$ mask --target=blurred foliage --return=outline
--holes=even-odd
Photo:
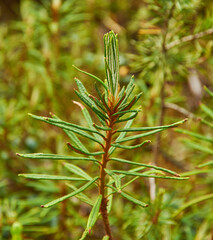
[[[30,119],[26,116],[28,112],[47,116],[49,112],[54,112],[63,119],[84,125],[85,121],[81,118],[80,109],[70,101],[76,98],[74,94],[74,77],[79,75],[91,93],[93,91],[90,78],[75,71],[72,64],[102,78],[104,71],[102,37],[110,28],[119,34],[121,58],[120,67],[121,82],[126,85],[130,75],[134,74],[138,87],[135,92],[144,91],[141,102],[142,110],[136,126],[152,126],[158,124],[162,101],[160,91],[164,90],[163,114],[164,122],[170,123],[186,116],[190,119],[184,126],[186,130],[212,139],[213,134],[210,126],[197,120],[198,116],[212,124],[212,119],[200,104],[201,100],[212,112],[213,102],[209,95],[203,91],[203,85],[213,90],[213,74],[212,33],[198,35],[213,29],[213,4],[211,0],[171,0],[167,1],[155,0],[108,1],[86,0],[81,1],[73,0],[38,0],[22,0],[20,1],[1,1],[0,48],[0,183],[0,239],[78,239],[83,232],[90,209],[75,198],[67,200],[66,204],[48,210],[39,208],[43,203],[67,193],[65,185],[47,181],[29,181],[17,178],[18,173],[32,172],[60,174],[64,171],[59,162],[40,161],[20,159],[15,156],[15,152],[45,152],[69,154],[66,147],[66,136],[58,129]],[[162,135],[157,165],[165,167],[181,172],[186,171],[185,176],[190,176],[189,183],[156,181],[159,187],[156,199],[144,210],[118,198],[112,207],[111,222],[116,239],[208,240],[212,238],[213,205],[212,196],[212,165],[196,170],[198,165],[212,161],[212,154],[192,148],[186,142],[191,142],[192,136],[188,136],[169,130]],[[142,196],[145,202],[149,202],[149,182],[141,181],[129,186],[136,196]],[[153,160],[152,148],[134,151],[135,161],[148,163]],[[100,222],[92,232],[90,239],[101,239],[103,235],[103,227]],[[196,142],[202,150],[206,148],[212,149],[212,142],[207,142],[197,139]],[[93,164],[88,164],[84,169],[93,169]],[[128,153],[125,158],[131,157],[132,153]],[[156,141],[153,137],[152,142],[154,147]],[[86,145],[93,144],[87,141]],[[124,170],[128,168],[124,165]]]

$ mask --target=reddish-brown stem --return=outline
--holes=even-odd
[[[112,116],[112,112],[109,117],[108,126],[108,127],[112,129],[108,131],[107,132],[104,148],[104,153],[102,159],[102,163],[100,166],[100,181],[99,192],[102,196],[102,200],[100,208],[100,210],[103,220],[104,226],[106,233],[109,237],[109,240],[113,240],[109,222],[107,210],[107,206],[108,200],[106,196],[105,195],[105,175],[106,177],[105,169],[107,165],[107,163],[109,159],[109,151],[112,141],[113,131],[114,133],[113,128],[115,120],[115,117]]]

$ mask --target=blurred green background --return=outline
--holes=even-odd
[[[94,93],[94,80],[76,71],[72,64],[104,79],[103,35],[110,30],[114,30],[119,35],[120,55],[120,84],[125,86],[134,73],[137,85],[135,92],[143,91],[142,101],[137,104],[142,106],[142,111],[135,122],[135,126],[150,126],[171,123],[188,117],[188,121],[182,128],[210,139],[206,141],[198,137],[185,135],[183,131],[168,130],[159,136],[151,138],[152,146],[134,152],[134,161],[141,161],[147,163],[154,162],[158,165],[175,170],[179,173],[193,171],[188,181],[181,182],[171,181],[157,181],[157,196],[148,209],[141,209],[118,197],[114,199],[110,220],[115,239],[120,240],[146,239],[179,240],[210,240],[213,236],[212,224],[213,220],[213,171],[211,165],[196,171],[198,165],[213,160],[213,131],[212,127],[213,111],[213,99],[203,89],[204,85],[213,91],[213,2],[209,0],[131,0],[127,1],[115,0],[108,1],[88,0],[22,0],[18,1],[2,0],[0,4],[0,212],[0,239],[55,239],[78,239],[83,231],[90,208],[73,198],[58,206],[47,210],[39,206],[68,192],[65,183],[26,180],[18,177],[18,173],[37,173],[58,174],[64,171],[60,162],[53,162],[45,160],[36,161],[18,158],[15,152],[28,153],[37,152],[71,154],[66,146],[67,138],[62,131],[50,125],[36,121],[28,117],[27,113],[48,116],[51,111],[64,120],[84,125],[85,123],[79,107],[71,101],[76,99],[74,77],[80,78],[90,92]],[[150,183],[146,180],[140,180],[127,189],[146,202],[150,201]],[[103,227],[100,220],[88,239],[103,239]],[[119,151],[117,155],[132,159],[132,152]],[[82,167],[86,170],[93,171],[92,163]],[[93,144],[88,142],[88,146]],[[95,192],[90,193],[95,196]]]

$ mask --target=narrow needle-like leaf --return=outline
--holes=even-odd
[[[208,154],[212,154],[211,155],[213,154],[213,150],[207,147],[203,146],[202,145],[186,139],[181,140],[188,146],[194,149],[204,152]]]
[[[68,136],[75,145],[75,146],[79,146],[77,147],[81,149],[81,150],[89,153],[88,149],[84,146],[84,145],[76,135],[74,132],[69,131],[65,129],[62,130],[68,135]],[[50,114],[53,118],[61,120],[57,117],[57,116],[51,113]],[[91,158],[93,157],[88,157]],[[98,137],[100,137],[99,135]]]
[[[88,181],[87,179],[83,178],[76,178],[64,176],[53,175],[39,174],[20,174],[17,176],[24,177],[30,179],[45,180],[61,180],[76,181]]]
[[[184,129],[178,129],[180,128],[174,130],[176,131],[176,132],[185,134],[196,138],[199,139],[209,142],[213,143],[213,138],[208,138],[200,134],[195,133]]]
[[[118,141],[124,139],[127,133],[125,132],[121,132],[117,138],[116,141],[116,143],[120,142]],[[132,119],[128,121],[125,126],[124,129],[126,129],[130,128],[134,120],[135,119]],[[110,147],[109,154],[110,155],[113,153],[116,148],[114,147]]]
[[[123,163],[134,165],[142,166],[148,168],[152,168],[158,170],[163,171],[165,172],[173,175],[179,177],[180,175],[175,172],[171,170],[166,169],[161,167],[156,166],[142,163],[134,162],[135,161],[130,161],[118,158],[110,158],[110,160],[111,160]]]
[[[124,119],[117,120],[116,123],[123,122],[125,122],[129,120],[134,119],[137,115],[139,111],[140,113],[140,110],[136,110],[136,112],[131,115],[131,116]]]
[[[85,127],[70,123],[60,120],[52,118],[44,117],[43,118],[49,122],[57,123],[62,125],[63,127],[63,125],[73,127],[71,128],[76,128],[81,130],[90,132],[95,133],[103,137],[103,135],[95,129],[93,128],[91,128]]]
[[[73,191],[73,192],[66,195],[60,198],[54,200],[46,204],[41,206],[43,208],[48,208],[53,206],[63,201],[80,193],[92,185],[98,178],[99,177],[97,177],[93,179],[75,191]]]
[[[133,146],[128,146],[117,144],[112,144],[110,145],[118,148],[126,149],[130,150],[138,148],[143,146],[146,145],[151,142],[150,140],[146,140],[140,144]]]
[[[187,177],[176,177],[164,176],[160,176],[151,174],[141,173],[136,173],[128,171],[112,170],[111,170],[112,172],[116,173],[125,174],[123,175],[137,176],[144,177],[159,178],[168,179],[181,180],[185,180],[189,178]]]
[[[210,90],[205,86],[204,85],[204,89],[212,98],[213,96],[213,92]]]
[[[208,162],[203,164],[198,165],[199,168],[211,165],[213,165],[213,161]]]
[[[102,195],[99,195],[90,213],[87,224],[86,228],[81,238],[79,239],[81,240],[85,239],[85,238],[87,235],[89,233],[96,222],[98,218],[99,214],[99,211],[102,199]]]
[[[172,217],[174,218],[178,216],[176,215],[178,215],[184,210],[187,208],[192,206],[193,205],[209,199],[213,198],[213,193],[209,194],[206,195],[202,196],[201,196],[190,201],[184,204],[174,213]]]
[[[121,140],[116,140],[116,143],[119,143],[133,140],[144,137],[152,135],[159,132],[163,131],[165,129],[157,129],[159,130],[155,130],[145,133],[136,135],[127,137],[125,138],[119,139]]]
[[[158,130],[163,129],[161,130],[166,129],[176,127],[180,125],[181,124],[185,123],[188,120],[186,119],[179,121],[175,123],[168,125],[161,126],[149,127],[142,127],[136,128],[120,129],[116,131],[119,132],[132,132],[143,131]]]
[[[201,121],[204,125],[205,124],[213,129],[213,124],[208,121],[207,121],[203,119],[201,119]]]
[[[82,160],[93,161],[98,162],[95,158],[79,157],[74,157],[61,155],[53,154],[36,153],[28,154],[23,154],[17,153],[17,156],[25,158],[36,159],[42,159],[59,160]]]
[[[32,114],[28,114],[32,117],[38,120],[40,120],[48,123],[61,128],[75,133],[87,138],[100,144],[103,144],[99,140],[84,132],[79,129],[81,128],[76,129],[76,125],[75,128],[67,125],[70,123],[65,124],[60,122],[60,124],[56,119],[55,123],[53,119],[51,122],[50,118],[48,118],[37,116]]]
[[[206,106],[207,105],[201,104],[200,105],[201,109],[209,116],[213,119],[213,110]]]
[[[108,89],[106,85],[101,79],[96,76],[92,74],[82,70],[78,68],[74,65],[72,66],[77,69],[79,71],[93,78],[99,82],[106,90]]]
[[[98,129],[101,130],[106,131],[110,131],[111,129],[111,128],[99,126],[93,123],[93,126]]]
[[[213,169],[201,169],[203,170],[197,169],[199,170],[194,170],[186,172],[180,174],[182,178],[183,177],[186,177],[194,175],[202,174],[207,173],[213,173]]]
[[[133,202],[133,203],[138,205],[142,207],[148,207],[148,204],[145,203],[136,199],[129,195],[123,192],[119,193],[125,198],[130,201]]]
[[[85,152],[82,150],[81,150],[78,148],[74,146],[69,143],[67,143],[67,146],[72,150],[80,154],[88,155],[92,156],[101,155],[105,153],[103,152],[97,152],[91,153]]]
[[[74,196],[77,198],[81,201],[87,203],[88,205],[93,206],[94,204],[94,202],[88,197],[87,196],[87,195],[81,192],[82,193],[80,193]],[[66,184],[66,185],[73,190],[76,191],[77,189],[76,187],[69,183]]]
[[[68,163],[64,163],[64,167],[69,171],[87,180],[91,180],[93,178],[88,174],[84,171],[84,170],[73,164]]]

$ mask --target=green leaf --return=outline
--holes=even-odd
[[[183,139],[182,141],[188,146],[196,150],[198,150],[208,154],[213,154],[213,150],[207,147],[202,146],[202,145],[189,140]]]
[[[105,64],[106,74],[108,85],[109,88],[111,93],[115,96],[117,92],[118,87],[119,73],[119,57],[118,40],[117,35],[115,35],[113,31],[110,32],[104,35],[104,48]]]
[[[201,103],[200,106],[203,111],[210,117],[213,118],[213,112],[210,108],[205,105]]]
[[[128,110],[126,111],[122,111],[114,113],[112,116],[121,115],[123,115],[127,113],[130,113],[134,112],[134,113],[139,111],[137,110]]]
[[[88,110],[80,103],[75,101],[72,102],[79,106],[81,110],[88,125],[91,130],[96,131],[98,131],[94,128],[93,124],[93,121],[90,115]],[[103,139],[98,135],[94,132],[93,134],[101,143]],[[100,135],[103,137],[104,137],[104,135]]]
[[[81,177],[82,177],[87,180],[91,180],[92,178],[92,177],[88,175],[85,171],[73,164],[68,163],[64,163],[64,167],[69,171]]]
[[[209,142],[213,143],[213,138],[208,138],[200,134],[195,133],[184,129],[178,129],[180,128],[174,130],[177,132],[182,133],[196,138],[199,139]]]
[[[189,178],[187,177],[178,177],[162,176],[155,175],[143,173],[136,173],[129,171],[114,170],[110,170],[113,171],[111,172],[118,173],[126,175],[135,176],[145,177],[158,178],[168,179],[181,180],[185,180]]]
[[[165,129],[157,129],[159,130],[155,130],[145,133],[136,135],[124,138],[123,138],[119,140],[118,141],[117,138],[115,143],[119,143],[133,140],[144,137],[149,136],[155,134],[164,130]]]
[[[120,97],[120,95],[121,91],[119,94],[118,101],[114,107],[113,110],[116,112],[119,107],[122,103],[126,96],[126,92],[124,92],[122,97]],[[124,87],[123,89],[125,90]]]
[[[56,122],[52,121],[51,122],[50,118],[42,117],[31,114],[28,114],[32,117],[38,120],[40,120],[48,123],[61,128],[75,133],[87,138],[91,140],[100,144],[102,144],[101,141],[80,130],[80,128],[76,129],[67,125],[70,123],[63,124],[65,123],[57,123],[57,121],[61,121],[60,120],[56,120]]]
[[[111,146],[113,146],[117,148],[127,149],[130,150],[138,148],[143,146],[146,145],[151,142],[150,140],[146,140],[140,144],[133,146],[128,146],[116,144],[111,144]]]
[[[107,116],[106,116],[101,112],[99,110],[92,100],[90,99],[88,95],[89,95],[86,90],[86,89],[82,83],[79,79],[75,78],[75,80],[79,90],[79,92],[77,91],[75,91],[79,98],[89,107],[100,117],[104,120],[107,119]]]
[[[126,95],[124,99],[120,105],[120,108],[124,108],[124,105],[127,101],[129,97],[134,89],[135,85],[134,84],[134,76],[132,76],[129,83],[126,88]]]
[[[101,155],[105,153],[103,152],[99,152],[89,153],[82,150],[74,146],[69,143],[67,143],[67,146],[72,150],[80,154],[83,154],[92,156]]]
[[[24,158],[37,159],[43,159],[60,160],[82,160],[93,161],[98,162],[95,158],[79,157],[74,157],[61,155],[51,154],[37,153],[27,154],[23,154],[17,153],[17,155]]]
[[[80,99],[89,107],[93,110],[94,113],[98,116],[104,121],[108,118],[103,114],[103,113],[99,111],[97,107],[95,106],[93,101],[92,101],[87,95],[88,99],[84,96],[86,95],[83,95],[77,91],[75,91],[75,92]],[[87,100],[89,99],[90,101]]]
[[[118,192],[117,189],[112,186],[112,185],[115,181],[115,180],[111,178],[108,184],[107,183],[108,189],[111,189],[115,191],[116,192],[111,191],[110,193],[112,193],[110,194]],[[145,167],[139,167],[129,170],[131,172],[135,172],[140,171],[145,169]],[[135,180],[139,178],[138,176],[134,178],[127,183],[122,186],[121,185],[121,189],[125,188],[125,187]],[[125,177],[125,175],[123,174],[121,175],[120,176],[121,179]],[[112,172],[113,170],[110,170],[110,173],[113,174],[113,172]],[[111,195],[110,196],[111,198]]]
[[[120,106],[119,111],[123,111],[128,110],[132,108],[132,105],[133,107],[140,98],[142,94],[143,93],[140,93],[134,97],[127,105],[123,105],[123,107],[121,107]]]
[[[81,201],[88,204],[88,205],[93,206],[94,205],[93,201],[88,198],[87,195],[81,192],[82,193],[80,193],[74,196],[77,198]],[[67,183],[66,185],[70,188],[75,191],[77,190],[77,188],[71,184]]]
[[[70,128],[75,128],[85,131],[91,132],[99,135],[103,137],[104,137],[103,134],[102,134],[95,129],[94,128],[90,128],[81,126],[67,122],[63,121],[59,119],[45,117],[41,117],[48,121],[48,123],[56,123],[61,124],[61,125],[66,127],[67,126],[72,127]],[[84,110],[87,108],[82,109]],[[32,113],[31,115],[33,116]],[[65,129],[68,130],[70,129]]]
[[[213,161],[208,162],[203,164],[198,165],[199,168],[211,165],[213,165]]]
[[[122,176],[115,174],[110,170],[106,169],[105,168],[105,172],[112,177],[115,183],[116,188],[119,193],[121,190],[121,178]]]
[[[130,201],[137,205],[141,206],[142,207],[148,207],[148,204],[145,203],[136,199],[129,195],[123,192],[119,193],[125,198]]]
[[[180,177],[185,177],[195,175],[206,173],[213,173],[213,168],[212,170],[206,169],[204,170],[195,170],[186,172],[179,174],[182,176]]]
[[[119,140],[121,140],[125,137],[127,133],[125,132],[121,132],[117,138],[116,140],[116,144]],[[124,129],[126,129],[130,128],[130,127],[132,124],[134,120],[135,119],[132,119],[128,121],[125,126]],[[109,155],[111,155],[114,151],[116,148],[114,147],[110,147],[109,151]]]
[[[132,132],[143,131],[158,130],[162,129],[162,130],[170,128],[179,126],[179,125],[184,123],[188,120],[186,119],[179,121],[175,123],[168,125],[161,126],[149,127],[144,127],[134,128],[120,129],[116,131],[118,132]]]
[[[118,105],[119,101],[123,98],[121,97],[125,97],[125,87],[123,86],[121,90],[120,90],[118,95],[119,99],[118,103],[117,103]],[[116,106],[115,105],[115,107],[116,107]]]
[[[132,87],[134,87],[134,75],[132,75],[128,84],[126,88],[127,95],[127,99],[128,98],[132,91]]]
[[[213,92],[205,86],[204,85],[204,89],[212,98],[213,96]]]
[[[108,89],[106,85],[101,79],[94,75],[84,71],[78,68],[74,65],[71,65],[79,71],[91,77],[96,80],[107,90]]]
[[[87,149],[82,143],[79,139],[75,134],[76,133],[71,132],[67,130],[63,129],[64,131],[75,145],[76,147],[77,145],[79,149],[85,152],[89,153],[89,151]],[[56,119],[59,119],[60,120],[57,116],[51,113],[51,116]],[[90,158],[92,158],[91,156]]]
[[[139,178],[139,176],[137,176],[135,177],[126,183],[127,184],[122,185],[121,189],[123,189],[133,182]],[[124,175],[123,174],[123,176],[124,176]]]
[[[98,129],[101,130],[106,131],[110,131],[111,129],[111,128],[99,126],[93,123],[93,126]]]
[[[19,174],[18,176],[24,177],[30,179],[45,180],[61,180],[76,181],[84,181],[88,179],[83,178],[76,178],[64,176],[53,175],[39,174]]]
[[[183,211],[187,208],[192,206],[193,205],[209,199],[213,198],[213,193],[209,194],[206,195],[202,196],[201,196],[190,201],[184,204],[174,213],[172,217],[174,218],[176,217]]]
[[[204,125],[205,124],[213,129],[213,124],[203,119],[201,119],[201,121]]]
[[[95,82],[95,88],[98,95],[101,100],[102,96],[101,98],[102,94],[99,88]]]
[[[87,235],[89,233],[96,222],[98,218],[99,214],[100,207],[102,199],[102,195],[99,195],[90,213],[87,224],[86,228],[81,238],[79,239],[81,240],[85,239],[85,238]]]
[[[124,119],[117,120],[115,123],[117,123],[127,121],[133,119],[137,116],[138,112],[140,112],[140,110],[135,110],[137,111],[130,116]]]
[[[89,96],[94,102],[97,106],[98,107],[104,112],[107,113],[107,110],[106,110],[104,105],[94,96],[93,95],[89,95]]]
[[[75,191],[64,196],[54,200],[46,204],[41,206],[43,208],[48,208],[53,206],[63,201],[80,193],[92,185],[98,178],[99,177],[97,177],[93,179]]]
[[[107,213],[109,213],[111,211],[113,198],[113,191],[109,186],[107,189],[107,198],[108,202],[107,207]],[[114,183],[114,180],[112,180],[111,177],[108,183],[108,185],[110,185]]]

